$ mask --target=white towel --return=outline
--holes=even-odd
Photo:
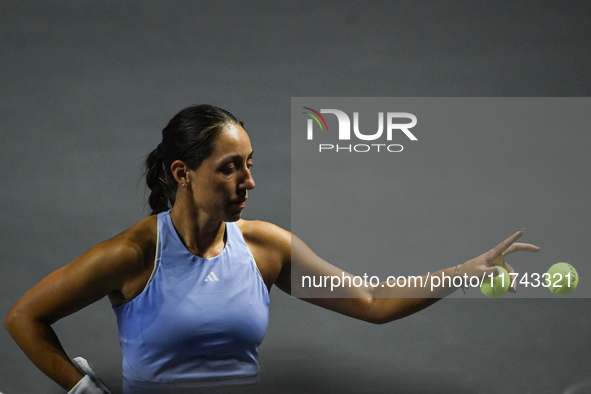
[[[77,357],[72,360],[74,364],[81,372],[85,374],[85,377],[78,382],[67,394],[112,394],[110,390],[94,372],[90,367],[87,361],[81,357]]]

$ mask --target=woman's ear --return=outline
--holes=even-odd
[[[171,170],[172,174],[177,182],[178,186],[185,187],[190,183],[188,178],[187,173],[189,169],[187,165],[181,160],[175,160],[171,165]]]

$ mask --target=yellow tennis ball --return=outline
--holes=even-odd
[[[579,279],[579,275],[573,266],[565,262],[560,262],[551,266],[547,273],[549,275],[544,275],[546,280],[546,284],[550,291],[558,295],[567,295],[576,289]]]
[[[498,266],[497,268],[499,271],[499,275],[491,278],[488,274],[483,280],[480,287],[481,292],[487,296],[493,298],[500,297],[508,291],[510,284],[510,276],[508,272],[504,267]]]

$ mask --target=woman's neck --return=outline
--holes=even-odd
[[[170,213],[171,219],[176,230],[182,241],[189,251],[200,257],[208,258],[218,256],[223,250],[226,242],[225,231],[225,223],[218,220],[213,220],[202,215],[194,210],[179,206],[175,203]]]

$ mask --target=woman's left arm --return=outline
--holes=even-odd
[[[479,277],[498,274],[497,265],[506,268],[510,273],[514,272],[513,268],[504,261],[505,256],[518,251],[536,252],[540,250],[537,246],[515,242],[524,234],[523,230],[517,232],[487,252],[462,264],[456,265],[419,278],[412,286],[410,282],[404,286],[387,284],[383,282],[373,286],[366,282],[359,286],[351,285],[354,276],[325,261],[315,254],[304,242],[294,235],[269,223],[257,222],[254,233],[263,269],[270,266],[271,277],[275,285],[287,293],[314,304],[351,317],[378,324],[389,322],[416,313],[459,289],[449,280],[443,281],[444,277],[452,278],[459,275],[463,278]],[[321,287],[303,284],[311,284],[311,278],[324,279]],[[417,282],[438,284],[438,286],[416,286]],[[331,278],[340,278],[337,282]],[[513,285],[512,291],[516,290]]]

